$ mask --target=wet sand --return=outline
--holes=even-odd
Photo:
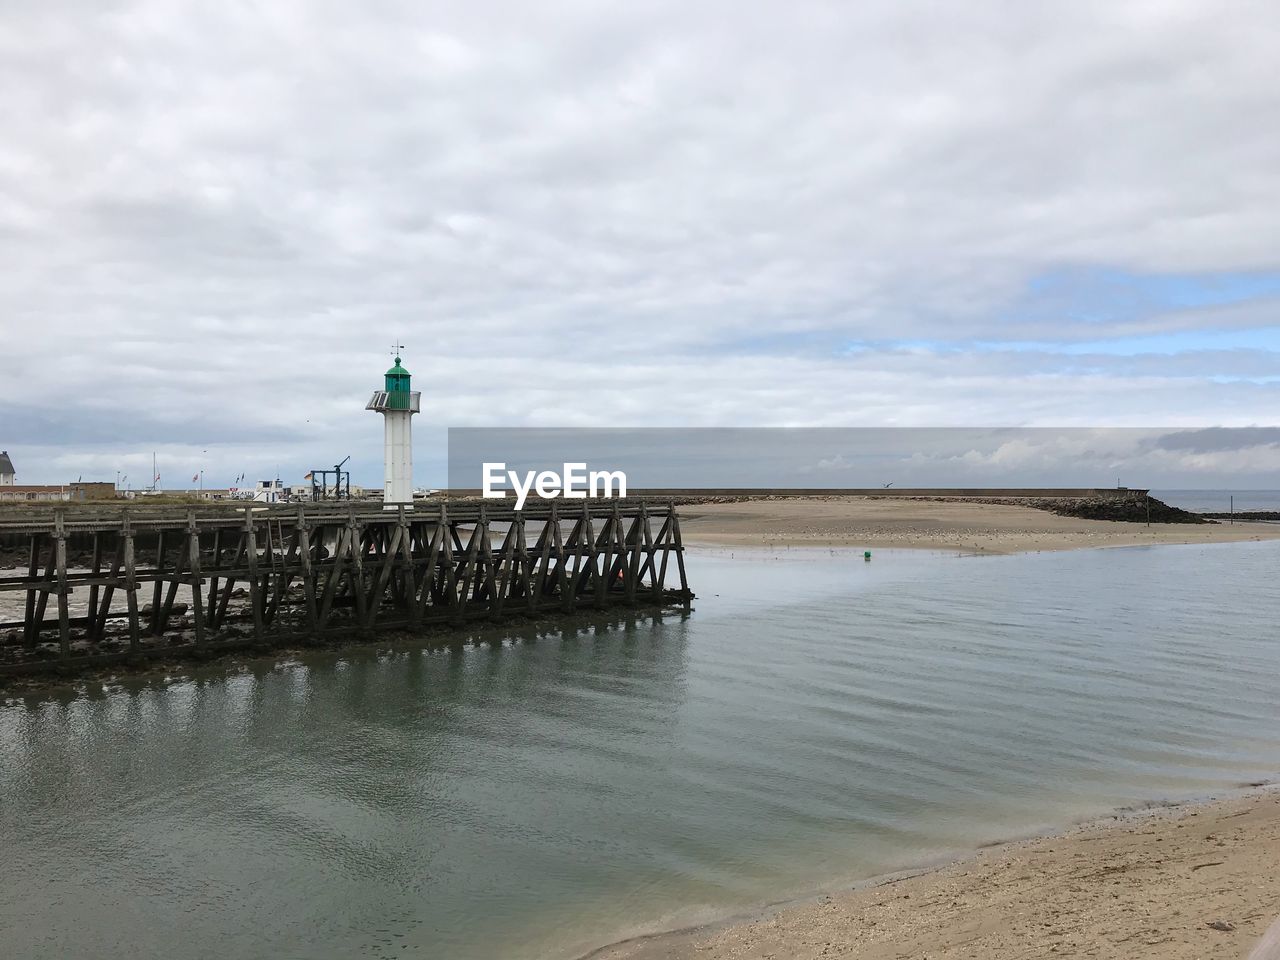
[[[1261,522],[1204,524],[1151,524],[1091,520],[1061,516],[1030,507],[958,501],[841,497],[743,501],[690,505],[681,508],[682,534],[686,542],[735,546],[839,546],[861,548],[917,548],[993,554],[1136,545],[1217,543],[1280,538],[1280,525]]]
[[[990,848],[969,859],[928,872],[831,895],[736,924],[633,941],[596,951],[591,960],[808,960],[839,957],[879,960],[928,957],[932,960],[1010,960],[1033,957],[1079,957],[1178,960],[1214,957],[1247,958],[1280,913],[1280,795],[1270,792],[1088,825],[1061,835]],[[1260,960],[1280,957],[1268,949],[1255,955]]]

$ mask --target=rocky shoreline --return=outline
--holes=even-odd
[[[1280,511],[1238,511],[1234,512],[1208,512],[1200,515],[1216,521],[1234,521],[1247,522],[1251,521],[1270,522],[1280,522]]]

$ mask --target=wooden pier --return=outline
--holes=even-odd
[[[143,662],[152,657],[207,656],[231,648],[257,648],[371,637],[383,629],[411,631],[617,607],[688,607],[691,602],[677,512],[672,503],[550,500],[527,504],[522,512],[497,501],[428,504],[386,511],[380,504],[308,504],[304,506],[64,508],[0,516],[0,546],[21,550],[26,566],[0,571],[0,675],[54,670],[64,672],[124,661]],[[23,598],[22,619],[12,618]]]

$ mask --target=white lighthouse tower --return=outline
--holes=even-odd
[[[366,408],[381,413],[384,418],[384,506],[389,507],[404,505],[412,509],[413,491],[411,417],[420,410],[420,392],[410,391],[410,373],[401,366],[401,357],[397,354],[394,366],[385,374],[385,389],[374,393]]]

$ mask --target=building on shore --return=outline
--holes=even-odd
[[[21,485],[14,483],[0,485],[0,501],[5,502],[23,501],[38,502],[77,502],[113,499],[118,495],[113,482],[75,482],[61,485]]]
[[[323,488],[309,482],[305,484],[295,484],[284,487],[284,492],[288,501],[292,503],[337,499],[333,494],[333,488],[331,484]],[[381,497],[382,491],[344,482],[343,489],[349,495],[352,500],[360,500],[375,496]]]
[[[277,478],[257,481],[252,498],[254,502],[265,503],[279,503],[284,499],[285,489],[281,480]]]
[[[235,498],[232,491],[225,488],[211,488],[207,487],[202,489],[194,488],[187,489],[175,488],[162,490],[134,489],[120,491],[118,495],[126,499],[143,499],[155,497],[211,501],[221,501]]]
[[[8,451],[0,449],[0,502],[54,502],[114,499],[117,495],[115,484],[108,482],[76,482],[63,484],[43,485],[17,484],[14,464]]]

